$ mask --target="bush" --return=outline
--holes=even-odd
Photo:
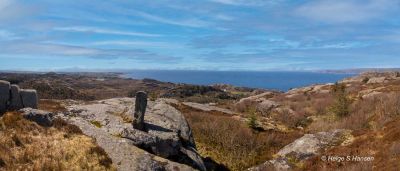
[[[251,113],[247,123],[249,127],[250,128],[254,130],[257,130],[258,126],[257,121],[257,117],[255,112],[252,113],[252,115]]]
[[[363,83],[367,83],[369,80],[368,76],[367,78],[366,76],[362,81]]]
[[[91,121],[89,122],[98,128],[101,128],[103,126],[99,121],[93,120]]]
[[[330,108],[333,113],[337,116],[342,117],[348,116],[350,112],[349,111],[349,107],[351,103],[349,98],[347,97],[346,86],[343,84],[335,83],[335,84],[332,88],[331,92],[332,92],[335,99],[334,103]]]

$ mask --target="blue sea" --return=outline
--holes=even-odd
[[[199,71],[165,70],[137,70],[126,73],[126,77],[137,79],[149,78],[158,80],[160,81],[178,83],[184,83],[202,85],[209,85],[219,83],[230,84],[236,86],[270,89],[285,91],[295,88],[306,86],[319,83],[333,83],[344,78],[353,76],[354,74],[319,73],[317,72],[298,72],[266,71]]]

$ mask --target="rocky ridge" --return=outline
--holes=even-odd
[[[194,170],[194,168],[205,171],[205,167],[201,157],[197,154],[190,128],[181,113],[171,106],[167,104],[162,100],[149,102],[145,118],[145,123],[146,131],[141,131],[133,128],[131,123],[134,103],[135,100],[131,98],[115,98],[111,99],[91,102],[87,104],[76,101],[71,101],[65,102],[67,112],[58,114],[59,117],[81,128],[85,134],[95,138],[99,144],[110,156],[117,165],[118,170],[156,170],[160,169],[173,170],[177,168],[181,170]]]

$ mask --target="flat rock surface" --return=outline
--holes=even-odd
[[[191,107],[195,109],[196,109],[208,112],[212,111],[216,111],[221,112],[227,114],[233,115],[236,114],[236,113],[228,109],[220,108],[221,107],[212,106],[207,104],[203,104],[191,102],[183,102],[184,105]]]

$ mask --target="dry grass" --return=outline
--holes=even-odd
[[[45,128],[37,125],[37,124],[24,119],[17,113],[6,113],[0,120],[0,170],[115,170],[111,160],[104,152],[101,148],[96,145],[93,139],[82,134],[79,128],[70,125],[60,120],[56,121],[55,128]]]
[[[179,106],[178,108],[183,112],[193,131],[195,140],[200,154],[204,157],[209,157],[218,163],[224,165],[232,170],[243,170],[252,166],[263,163],[269,159],[281,148],[300,136],[299,134],[293,133],[267,132],[256,132],[248,127],[245,122],[234,119],[230,116],[215,112],[210,113],[193,110],[187,107]]]
[[[342,163],[328,162],[322,162],[319,158],[322,156],[317,156],[307,162],[304,166],[304,170],[357,170],[355,171],[364,170],[398,170],[400,167],[400,142],[400,131],[399,127],[400,123],[400,119],[394,119],[396,120],[386,123],[382,129],[378,131],[373,131],[358,133],[360,134],[352,144],[348,146],[339,146],[327,151],[321,155],[340,156],[371,156],[375,159],[371,162],[346,162]]]
[[[56,113],[57,112],[63,112],[67,110],[59,101],[46,99],[41,99],[39,102],[39,106],[37,107],[41,110],[45,110],[47,111]]]
[[[373,130],[377,130],[383,127],[387,123],[400,116],[400,94],[392,93],[371,99],[359,100],[352,104],[349,116],[341,118],[336,117],[331,115],[326,115],[322,117],[317,121],[312,123],[307,129],[312,132],[324,131],[334,129],[341,129],[362,130],[369,129]]]

